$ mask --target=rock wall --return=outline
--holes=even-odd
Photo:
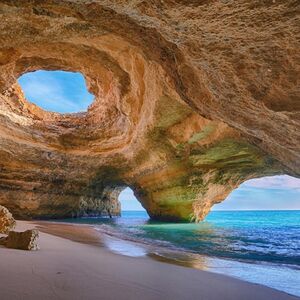
[[[229,193],[245,180],[266,175],[285,174],[300,176],[299,51],[299,6],[297,1],[194,1],[58,1],[0,0],[0,203],[6,206],[17,218],[67,217],[86,215],[119,215],[118,195],[124,187],[130,186],[151,217],[164,220],[202,220],[214,204],[224,200]],[[95,100],[86,113],[62,114],[47,112],[27,101],[16,81],[20,75],[40,69],[78,71],[84,75],[90,92],[95,95]]]

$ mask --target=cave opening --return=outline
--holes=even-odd
[[[122,215],[125,211],[125,213],[131,212],[131,214],[135,212],[141,212],[146,213],[146,211],[138,200],[135,196],[133,191],[130,187],[126,187],[119,195],[118,200],[120,201],[121,205],[121,211]]]
[[[223,202],[216,204],[211,209],[215,211],[222,210],[296,210],[300,210],[300,179],[287,175],[277,175],[275,176],[267,176],[248,180],[241,184],[237,189],[233,190],[227,198]]]
[[[87,111],[88,107],[94,101],[94,96],[88,90],[84,76],[80,72],[55,71],[37,70],[37,71],[26,73],[22,75],[18,78],[18,82],[24,93],[26,99],[30,102],[35,104],[46,111],[59,113],[63,114],[68,113],[75,113]]]

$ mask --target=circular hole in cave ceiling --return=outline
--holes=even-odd
[[[18,82],[22,89],[27,100],[47,111],[61,113],[74,113],[87,111],[89,105],[93,102],[94,96],[88,92],[84,76],[78,72],[54,71],[48,71],[41,70],[33,72],[27,73],[19,77]]]

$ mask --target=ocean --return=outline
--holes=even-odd
[[[120,254],[132,256],[141,256],[148,255],[154,259],[224,274],[248,281],[265,285],[300,297],[300,211],[212,211],[202,223],[171,223],[151,221],[145,211],[123,211],[121,217],[111,218],[87,218],[59,220],[65,222],[91,224],[106,237],[105,242],[109,249]]]

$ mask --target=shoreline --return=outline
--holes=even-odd
[[[185,266],[175,265],[164,260],[160,263],[159,259],[143,255],[139,257],[133,257],[117,254],[106,248],[102,237],[91,225],[71,224],[61,224],[43,221],[35,222],[17,221],[17,231],[35,227],[40,230],[40,250],[36,252],[28,252],[0,247],[0,267],[4,278],[0,280],[1,299],[54,299],[115,299],[119,298],[124,299],[220,299],[298,299],[300,298],[262,285],[247,282],[228,276]]]
[[[264,286],[298,297],[300,297],[299,288],[300,283],[299,272],[300,270],[298,265],[290,265],[265,261],[256,261],[242,260],[224,257],[212,256],[191,252],[184,248],[172,247],[164,244],[137,239],[128,235],[107,227],[103,228],[100,224],[74,223],[48,220],[46,221],[34,221],[44,227],[44,232],[52,233],[64,238],[66,237],[66,231],[62,230],[65,227],[71,230],[72,226],[78,226],[77,229],[81,227],[86,228],[86,232],[93,235],[94,240],[90,241],[85,234],[84,240],[78,240],[78,234],[72,237],[68,231],[69,238],[74,241],[82,242],[88,244],[94,244],[116,254],[134,257],[146,257],[156,261],[203,271],[211,272],[215,274],[221,274],[247,282]],[[288,283],[281,278],[290,278]],[[60,233],[56,231],[59,229]]]

